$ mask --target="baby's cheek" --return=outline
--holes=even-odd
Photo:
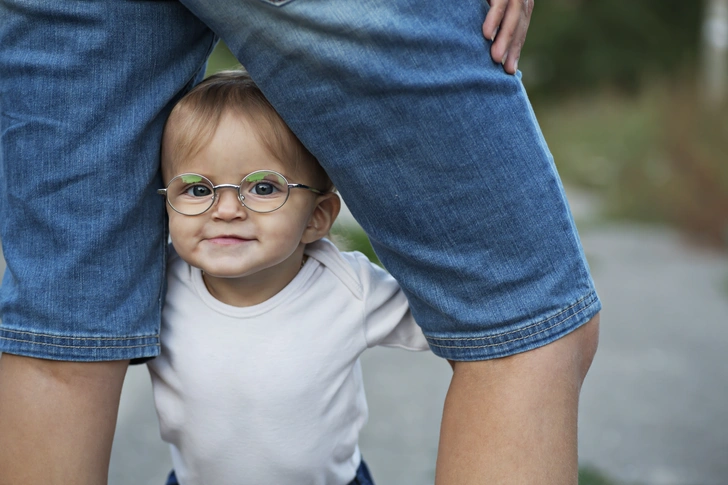
[[[189,237],[186,237],[178,231],[177,234],[173,234],[171,223],[170,226],[170,238],[175,251],[180,258],[189,264],[197,267],[196,260],[196,256],[194,244]]]
[[[183,216],[176,213],[169,216],[169,234],[176,251],[182,256],[183,251],[190,249],[190,246],[194,244],[196,239],[196,235],[199,231],[198,224],[195,224],[196,221],[192,220],[187,216]]]
[[[179,240],[182,235],[182,231],[183,225],[179,223],[178,216],[180,216],[172,211],[168,211],[169,221],[168,225],[170,238],[174,241]]]

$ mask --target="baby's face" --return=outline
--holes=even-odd
[[[253,283],[257,286],[269,285],[279,291],[299,272],[304,245],[303,238],[316,205],[316,194],[308,190],[293,189],[284,205],[273,212],[263,213],[253,212],[242,205],[234,188],[219,188],[215,204],[204,213],[194,216],[182,215],[167,205],[170,235],[176,251],[187,263],[203,270],[209,289],[216,284],[229,285]],[[240,184],[243,177],[257,170],[273,170],[285,176],[292,185],[298,183],[315,187],[315,181],[303,169],[293,173],[291,166],[274,157],[260,141],[246,119],[226,113],[208,143],[196,154],[185,160],[162,160],[166,184],[178,174],[193,173],[205,176],[214,184]]]

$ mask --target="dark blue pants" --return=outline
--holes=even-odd
[[[358,469],[355,477],[349,485],[374,485],[374,482],[368,469],[366,463],[362,460]],[[169,475],[167,481],[165,485],[179,485],[174,470],[172,470]]]

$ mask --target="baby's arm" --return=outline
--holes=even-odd
[[[383,269],[373,264],[363,255],[359,253],[348,253],[348,258],[359,274],[363,288],[364,308],[364,314],[363,318],[365,335],[368,347],[379,345],[416,351],[429,350],[429,345],[420,327],[416,324],[404,293],[394,278]]]

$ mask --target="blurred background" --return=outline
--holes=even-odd
[[[520,68],[538,118],[563,179],[604,308],[600,348],[582,393],[580,428],[581,485],[728,485],[728,138],[728,0],[537,0]],[[383,485],[416,485],[433,483],[440,415],[451,372],[447,364],[427,353],[416,354],[376,348],[363,357],[371,415],[360,444],[377,482]],[[160,441],[145,367],[130,368],[124,390],[110,473],[111,485],[162,484],[170,466],[166,446]],[[344,214],[335,229],[340,242],[375,258],[364,235],[350,216]],[[209,72],[236,66],[234,59],[222,44],[210,60]]]

